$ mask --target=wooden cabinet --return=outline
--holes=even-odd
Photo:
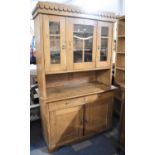
[[[110,68],[111,55],[112,43],[112,23],[108,22],[102,22],[94,20],[82,19],[77,18],[73,18],[49,15],[43,15],[43,28],[44,34],[43,32],[44,41],[45,69],[46,73],[53,73],[62,71],[62,72],[74,70],[85,70],[89,69],[105,67]]]
[[[111,63],[113,23],[116,21],[114,13],[109,13],[101,12],[91,14],[84,12],[78,8],[54,3],[44,2],[38,2],[32,14],[34,19],[35,27],[35,33],[37,53],[37,74],[39,90],[41,110],[41,115],[44,138],[48,146],[49,151],[52,151],[57,148],[66,144],[84,139],[95,134],[108,129],[111,125],[111,117],[113,94],[116,88],[111,85]]]

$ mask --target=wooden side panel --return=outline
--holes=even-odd
[[[117,58],[116,67],[120,67],[125,68],[125,55],[123,54],[117,54]]]
[[[42,100],[40,100],[40,105],[41,119],[43,131],[43,135],[47,144],[49,144],[51,140],[49,137],[50,133],[50,129],[49,118],[48,107],[46,103]]]
[[[111,86],[111,69],[108,70],[96,71],[96,78],[98,82],[103,83],[108,86]]]
[[[84,135],[89,135],[100,132],[104,130],[105,130],[110,127],[111,123],[112,113],[112,93],[105,93],[101,94],[100,95],[96,101],[86,104],[85,109],[85,125],[84,129],[85,129]]]
[[[121,37],[123,38],[118,38],[117,41],[117,52],[120,52],[125,53],[125,38]]]
[[[81,106],[77,106],[75,107],[58,110],[54,112],[50,112],[50,117],[51,129],[51,133],[53,133],[53,137],[50,138],[53,138],[54,145],[60,145],[64,144],[69,141],[74,140],[81,137],[83,134],[83,126],[82,122],[83,116],[83,107]]]
[[[44,58],[43,43],[43,20],[42,15],[39,15],[35,18],[34,23],[35,36],[36,46],[37,51],[36,53],[37,69],[37,78],[39,89],[39,93],[40,97],[46,97],[45,78],[44,62]]]

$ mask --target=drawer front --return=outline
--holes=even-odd
[[[113,96],[113,92],[106,92],[104,93],[99,93],[97,99],[98,100],[103,100],[107,98],[112,98]]]
[[[84,103],[84,98],[82,97],[80,98],[78,98],[66,100],[61,101],[53,102],[49,104],[49,111],[54,111],[60,109],[72,107],[80,105],[83,105]]]
[[[85,102],[88,103],[92,103],[96,101],[98,97],[98,95],[96,94],[88,96],[85,97]]]

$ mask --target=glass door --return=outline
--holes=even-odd
[[[44,34],[44,43],[45,63],[46,72],[48,73],[60,71],[66,70],[66,56],[65,49],[66,51],[65,36],[65,19],[64,17],[54,16],[44,16],[45,21],[44,28],[45,33]]]
[[[96,22],[91,20],[79,19],[69,19],[68,22],[68,31],[70,31],[69,34],[69,46],[70,55],[71,59],[70,60],[72,65],[72,69],[75,70],[86,69],[95,67],[95,63],[96,37]]]
[[[96,67],[110,67],[110,60],[112,52],[112,24],[110,23],[98,22],[98,28],[97,39],[98,37],[97,42],[97,52],[96,63]]]

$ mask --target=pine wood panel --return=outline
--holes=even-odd
[[[125,21],[121,20],[119,20],[118,25],[118,36],[123,35],[125,35]]]
[[[117,41],[117,50],[118,52],[122,52],[125,53],[125,38],[118,38]]]
[[[93,102],[89,102],[89,100],[87,100],[87,103],[85,107],[85,121],[84,134],[87,135],[93,134],[106,129],[109,127],[110,127],[111,123],[112,107],[111,108],[112,102],[112,93],[106,93],[98,95],[97,100]]]
[[[54,121],[54,122],[55,128],[50,132],[54,132],[55,137],[55,144],[60,144],[58,145],[65,143],[67,141],[77,139],[77,138],[82,136],[83,134],[83,126],[82,122],[83,116],[83,110],[82,106],[77,106],[77,107],[62,109],[63,110],[58,110],[54,112],[54,116],[52,115],[50,115],[51,122],[52,121]],[[53,119],[52,117],[54,117],[54,120]]]
[[[55,102],[51,102],[49,105],[49,111],[55,111],[60,109],[69,108],[85,104],[85,98],[83,97],[79,97],[77,98],[66,100],[59,101]]]
[[[117,58],[116,67],[120,67],[125,68],[125,55],[121,54],[117,54]]]
[[[36,48],[37,52],[36,53],[37,69],[37,79],[39,88],[40,96],[42,97],[46,97],[46,90],[45,86],[46,84],[45,77],[44,62],[45,61],[44,58],[43,43],[43,28],[42,24],[43,20],[42,22],[43,19],[41,15],[38,15],[35,20],[34,23],[34,30],[35,36]]]
[[[78,84],[73,86],[63,87],[48,88],[47,90],[47,94],[48,98],[46,100],[47,102],[51,102],[65,99],[73,98],[87,95],[92,94],[104,92],[105,92],[112,88],[108,86],[107,86],[102,83],[99,83],[96,82],[92,83],[87,83],[80,85]]]
[[[88,83],[94,81],[96,81],[96,73],[95,71],[92,71],[88,72],[80,72],[74,73],[58,74],[50,75],[46,75],[46,86],[47,88],[52,87],[63,86],[70,85],[74,85],[76,83],[82,84],[83,83]]]

